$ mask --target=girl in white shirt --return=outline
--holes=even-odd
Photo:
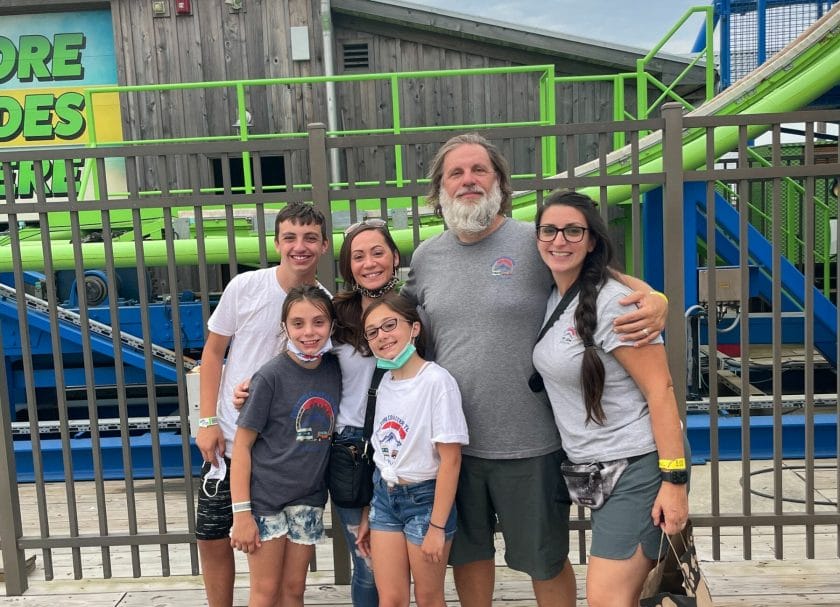
[[[381,607],[406,606],[410,603],[410,584],[413,577],[417,605],[444,607],[444,575],[455,527],[454,499],[460,469],[461,445],[468,444],[468,432],[461,405],[460,391],[453,377],[436,363],[425,361],[418,352],[422,327],[415,308],[405,299],[390,292],[368,306],[363,316],[364,334],[380,367],[387,369],[378,391],[372,441],[377,470],[374,476],[374,495],[367,520],[363,520],[358,542],[360,550],[371,555]]]

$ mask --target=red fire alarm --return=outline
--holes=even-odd
[[[191,0],[176,0],[175,5],[175,11],[176,15],[192,15],[191,6]]]

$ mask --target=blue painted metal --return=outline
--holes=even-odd
[[[159,434],[162,467],[160,472],[163,477],[176,477],[183,476],[184,466],[182,436],[171,432],[164,432]],[[123,455],[124,443],[120,437],[102,437],[100,441],[101,447],[99,455],[105,480],[124,479]],[[129,438],[133,476],[138,479],[154,478],[155,472],[152,456],[152,442],[150,433]],[[70,441],[74,480],[94,480],[93,458],[94,454],[89,438],[75,438]],[[44,477],[47,482],[64,481],[64,462],[60,439],[41,440],[41,451],[43,459]],[[15,457],[19,482],[31,482],[35,480],[31,441],[21,440],[14,443]],[[190,471],[192,476],[197,476],[200,472],[202,457],[193,443],[190,449]]]
[[[743,419],[739,417],[720,416],[718,420],[719,460],[742,460],[742,449]],[[796,414],[782,416],[782,450],[785,458],[800,459],[806,457],[805,440],[807,429],[804,415]],[[687,417],[687,431],[692,453],[692,462],[696,464],[703,463],[711,458],[709,418],[709,414],[692,414]],[[750,421],[750,460],[773,459],[773,416],[751,416]],[[819,458],[833,458],[837,456],[837,416],[832,414],[819,414],[814,416],[814,457]]]
[[[814,320],[815,346],[820,352],[833,366],[837,365],[836,345],[837,341],[837,308],[815,286],[810,286],[814,309]],[[772,276],[770,272],[773,251],[771,243],[754,227],[749,226],[747,235],[748,255],[751,264],[756,264],[761,279],[757,280],[759,292],[768,302],[772,301]],[[724,258],[725,263],[738,264],[738,256],[726,258],[726,255],[732,255],[733,248],[726,246],[726,242],[732,243],[739,242],[739,212],[716,193],[715,216],[718,239],[716,253]],[[783,257],[781,261],[781,288],[788,306],[792,306],[799,310],[804,308],[806,290],[805,277],[796,267]],[[685,216],[691,215],[705,217],[705,187],[701,184],[686,184],[684,191]],[[686,257],[686,272],[692,269]],[[691,275],[696,276],[696,262]]]

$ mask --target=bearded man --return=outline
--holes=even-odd
[[[475,133],[450,138],[439,150],[430,169],[431,189],[427,199],[450,229],[420,245],[414,254],[407,283],[400,292],[416,302],[425,320],[433,358],[458,380],[471,443],[464,447],[456,502],[458,526],[450,556],[460,601],[464,607],[491,607],[494,584],[494,532],[498,521],[504,538],[506,565],[531,576],[538,606],[575,606],[575,576],[568,560],[570,500],[559,467],[565,456],[545,393],[535,394],[528,387],[534,343],[545,318],[546,302],[554,281],[538,253],[533,225],[510,219],[512,189],[508,164],[494,145]],[[663,329],[667,306],[645,283],[631,277],[618,276],[636,292],[621,303],[640,303],[639,309],[619,319],[626,337],[645,343]]]

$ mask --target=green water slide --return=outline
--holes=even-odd
[[[789,112],[801,109],[840,83],[840,5],[835,5],[831,10],[787,46],[758,68],[695,110],[688,113],[688,117],[739,115]],[[662,134],[660,130],[639,140],[639,174],[657,173],[663,171]],[[705,164],[707,146],[705,129],[690,129],[683,132],[683,170],[694,170]],[[716,128],[714,132],[715,158],[737,148],[739,135],[737,126]],[[629,145],[606,155],[607,175],[630,174],[631,150]],[[525,220],[533,220],[535,209],[535,194],[531,192],[517,196],[514,205],[514,217]],[[609,204],[625,203],[631,196],[631,186],[611,186],[606,190]],[[575,177],[599,175],[600,171],[599,161],[593,161],[577,167],[574,171]],[[749,137],[756,137],[767,130],[768,126],[755,125],[748,128]],[[600,197],[596,187],[585,192],[596,200]],[[643,186],[641,192],[655,188],[655,185]]]

